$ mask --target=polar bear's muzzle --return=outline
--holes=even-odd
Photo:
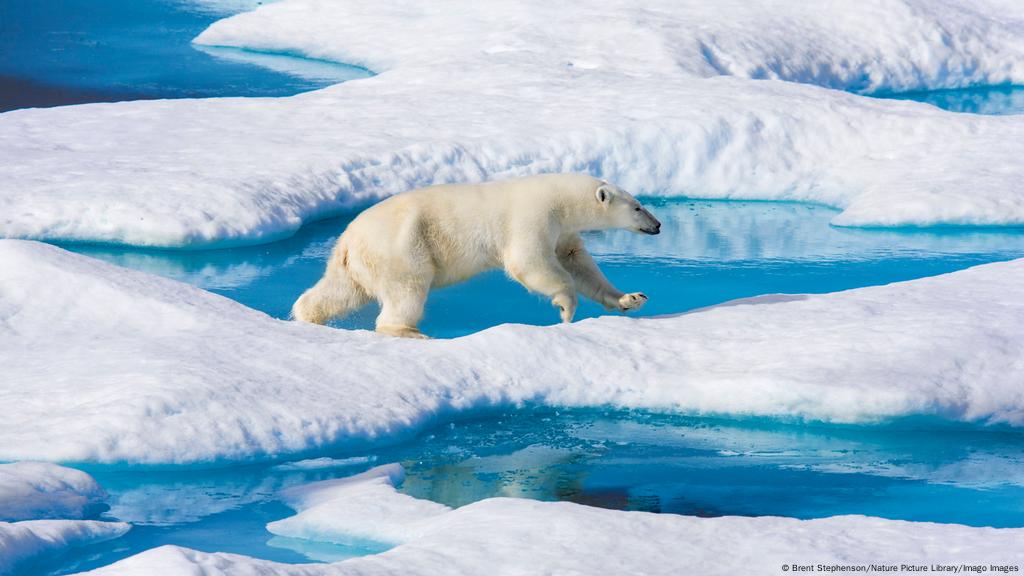
[[[656,235],[660,233],[661,223],[649,212],[645,209],[642,210],[646,221],[644,225],[638,228],[640,232],[651,235]]]

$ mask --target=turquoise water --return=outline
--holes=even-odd
[[[663,226],[659,237],[617,232],[589,234],[586,243],[611,281],[625,291],[644,291],[650,298],[641,315],[675,313],[739,298],[771,293],[820,293],[923,277],[948,272],[977,264],[1024,256],[1024,231],[1011,229],[947,229],[892,231],[836,228],[828,225],[836,211],[799,202],[649,201]],[[182,280],[234,299],[278,318],[286,318],[294,300],[320,277],[333,244],[349,220],[350,216],[308,224],[292,238],[261,246],[205,251],[165,251],[103,246],[67,245],[69,249],[125,266]],[[421,328],[434,337],[455,337],[503,323],[554,324],[559,318],[550,305],[496,271],[459,285],[431,292]],[[372,305],[334,324],[339,327],[372,329],[377,307]],[[605,314],[602,308],[591,302],[582,302],[577,319]]]
[[[219,3],[177,0],[0,0],[0,111],[26,107],[51,106],[88,102],[164,98],[237,96],[287,96],[370,75],[366,70],[327,62],[233,49],[192,46],[191,40],[214,21],[228,15],[228,10],[211,8]],[[258,1],[219,2],[238,10],[255,8]]]
[[[759,420],[736,421],[690,418],[642,412],[528,409],[440,426],[403,445],[361,454],[323,454],[341,459],[356,456],[372,462],[310,471],[285,471],[266,465],[214,470],[127,471],[98,467],[85,468],[111,493],[111,508],[102,518],[130,521],[136,526],[124,538],[74,551],[31,567],[26,573],[60,574],[97,567],[157,545],[178,544],[202,550],[241,553],[282,562],[336,561],[355,555],[379,552],[386,548],[369,542],[350,547],[277,537],[265,531],[265,523],[293,514],[274,497],[277,491],[290,485],[353,474],[376,464],[401,461],[408,473],[403,492],[456,506],[494,495],[568,501],[609,508],[699,515],[781,515],[808,518],[854,513],[901,519],[960,523],[981,526],[1024,526],[1024,439],[1019,432],[948,427],[934,422],[898,422],[876,427],[794,426]]]
[[[995,115],[1024,114],[1024,86],[984,86],[972,88],[915,92],[877,95],[883,98],[920,101],[953,112]]]

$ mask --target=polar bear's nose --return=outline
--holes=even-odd
[[[660,221],[655,218],[648,210],[644,210],[645,215],[648,217],[650,224],[645,231],[646,232],[652,235],[659,234],[661,225]]]

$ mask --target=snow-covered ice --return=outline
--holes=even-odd
[[[107,522],[88,520],[29,520],[11,523],[0,521],[0,575],[8,574],[26,563],[47,554],[54,554],[70,547],[81,546],[117,538],[129,531],[131,525],[120,522]]]
[[[214,23],[196,42],[295,53],[369,65],[380,75],[289,98],[151,101],[12,111],[0,118],[0,236],[93,241],[159,246],[206,246],[263,242],[293,233],[302,223],[424,184],[487,179],[549,171],[585,171],[613,180],[637,193],[704,197],[808,200],[842,208],[836,224],[884,226],[950,224],[1004,225],[1024,223],[1024,116],[994,118],[948,113],[920,103],[871,99],[813,85],[866,91],[951,87],[983,83],[1024,83],[1024,16],[1019,4],[1007,1],[905,0],[833,4],[812,8],[795,1],[705,3],[652,0],[642,3],[449,2],[351,3],[322,0],[285,0]]]
[[[287,504],[300,512],[294,516],[268,524],[267,528],[271,533],[282,536],[338,543],[350,542],[354,539],[396,544],[412,539],[424,526],[451,509],[446,506],[395,492],[393,487],[405,480],[402,465],[390,464],[350,477],[297,486],[283,491],[282,497]]]
[[[195,40],[201,44],[240,46],[266,51],[298,53],[316,58],[354,63],[381,72],[407,67],[479,66],[483,57],[500,66],[526,65],[543,73],[566,66],[586,70],[604,69],[696,77],[725,75],[751,79],[775,79],[864,92],[917,90],[982,85],[1024,83],[1023,8],[1009,0],[964,2],[956,0],[885,0],[867,3],[807,5],[798,1],[725,1],[712,4],[699,0],[604,1],[598,4],[582,0],[552,4],[541,1],[477,3],[455,0],[382,6],[325,0],[286,0],[215,23]]]
[[[15,462],[0,465],[0,521],[11,521],[35,519],[78,519],[90,517],[103,511],[107,494],[89,474],[78,470],[43,462]]]
[[[100,513],[107,494],[91,476],[81,471],[43,462],[17,462],[0,465],[0,575],[9,573],[44,554],[51,554],[69,547],[88,544],[119,537],[129,530],[130,525],[119,522],[105,522],[80,519]]]
[[[262,459],[332,447],[362,450],[375,443],[401,441],[440,418],[525,405],[634,407],[685,413],[863,422],[912,414],[967,422],[1024,425],[1024,353],[1024,260],[985,265],[938,277],[822,295],[794,295],[749,299],[677,316],[654,318],[605,317],[552,327],[505,325],[451,341],[398,341],[366,331],[345,331],[276,320],[232,301],[174,281],[118,267],[37,242],[3,240],[0,249],[0,362],[5,368],[0,404],[10,408],[0,423],[0,458],[157,463]]]
[[[841,516],[807,521],[775,517],[731,517],[709,518],[607,510],[563,502],[557,503],[507,498],[486,499],[454,510],[398,493],[393,487],[401,478],[401,468],[391,464],[349,479],[303,486],[299,514],[270,526],[271,530],[285,522],[310,538],[334,541],[344,534],[376,534],[385,542],[401,536],[397,546],[383,553],[325,565],[283,565],[230,554],[210,554],[169,546],[153,549],[91,573],[104,576],[159,573],[336,575],[415,574],[677,574],[688,569],[704,574],[779,574],[783,564],[932,564],[1015,565],[1024,562],[1024,529],[998,529],[897,521],[859,516]]]

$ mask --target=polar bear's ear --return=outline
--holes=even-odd
[[[602,185],[597,188],[595,192],[595,196],[599,203],[606,205],[609,203],[612,197],[612,192],[611,188],[607,185]]]

